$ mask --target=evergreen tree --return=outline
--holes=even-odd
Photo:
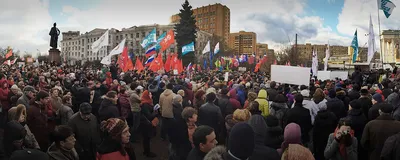
[[[179,23],[175,25],[174,30],[175,28],[175,39],[177,43],[178,54],[178,58],[182,59],[183,63],[184,67],[185,66],[191,62],[193,63],[196,62],[196,58],[194,52],[187,53],[186,55],[182,56],[182,48],[183,46],[192,42],[196,43],[195,41],[197,36],[196,34],[197,32],[196,21],[194,16],[193,15],[192,7],[189,3],[188,0],[185,0],[185,4],[182,4],[183,9],[180,9],[180,13],[179,14],[180,18],[181,18]]]

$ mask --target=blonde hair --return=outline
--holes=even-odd
[[[239,122],[244,122],[249,120],[251,116],[251,114],[249,110],[245,109],[238,109],[234,111],[233,115],[233,119]]]

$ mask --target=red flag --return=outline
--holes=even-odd
[[[122,53],[119,57],[117,62],[122,71],[125,72],[127,71],[128,60],[130,60],[128,56],[128,48],[126,47],[124,47],[124,49]],[[131,65],[132,67],[132,64]]]
[[[181,73],[184,71],[182,60],[179,60],[179,65],[178,72]]]
[[[7,59],[13,55],[12,49],[10,49],[8,53],[5,55],[5,59]]]
[[[174,35],[174,31],[172,30],[170,30],[165,37],[160,43],[161,48],[159,52],[161,53],[162,52],[166,50],[169,46],[175,42]]]
[[[253,64],[254,62],[255,57],[254,56],[250,56],[248,62],[249,64]]]
[[[255,68],[254,72],[258,72],[261,65],[260,63],[257,63],[255,67]]]
[[[136,58],[136,60],[134,70],[138,70],[136,71],[140,72],[145,69],[144,68],[144,67],[140,59],[138,58]]]
[[[166,60],[164,68],[166,72],[169,72],[171,69],[171,65],[172,55],[170,55],[166,58],[168,59]]]
[[[164,65],[162,59],[162,54],[158,54],[158,55],[151,64],[149,69],[153,71],[154,72],[156,72],[162,69]]]

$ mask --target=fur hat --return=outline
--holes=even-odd
[[[123,131],[126,127],[128,127],[126,122],[118,118],[111,118],[105,121],[102,121],[100,127],[101,125],[101,130],[105,133],[113,138],[113,139],[118,140],[120,138]]]

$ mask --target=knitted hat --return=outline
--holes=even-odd
[[[231,131],[229,136],[228,145],[228,151],[234,156],[238,158],[243,160],[246,159],[252,155],[255,145],[255,140],[254,132],[252,128],[249,124],[242,122],[235,124]]]
[[[372,98],[373,99],[379,103],[383,102],[383,98],[381,94],[377,93],[373,95]]]
[[[295,123],[290,123],[285,127],[284,134],[284,143],[286,143],[286,145],[291,144],[300,144],[301,142],[301,129],[299,125]],[[282,148],[286,148],[287,146],[286,147],[282,147]]]
[[[110,136],[115,139],[118,139],[121,135],[123,131],[127,126],[127,123],[124,121],[118,118],[111,118],[105,121],[102,121],[100,127],[101,125],[101,130],[105,133],[106,133]]]
[[[356,109],[361,109],[362,105],[360,101],[357,99],[350,102],[350,104],[351,108]]]

